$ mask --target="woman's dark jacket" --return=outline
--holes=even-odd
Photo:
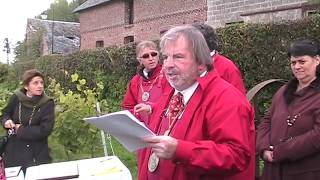
[[[272,163],[265,162],[262,180],[320,180],[320,79],[318,78],[308,86],[296,92],[298,81],[294,79],[284,86],[274,95],[271,107],[259,126],[257,133],[257,151],[262,155],[263,151],[269,149],[269,146],[273,146],[273,154],[274,162]]]
[[[49,154],[48,141],[48,137],[53,130],[54,124],[54,101],[50,98],[44,94],[40,96],[35,96],[31,98],[27,96],[25,90],[21,89],[14,92],[14,95],[12,95],[6,107],[2,110],[2,114],[1,118],[3,127],[6,120],[11,119],[17,124],[21,123],[21,125],[17,131],[15,135],[11,136],[5,150],[4,156],[5,166],[8,167],[17,166],[21,166],[24,168],[34,165],[51,162],[51,158]],[[21,104],[21,121],[20,123],[19,116],[19,104]],[[31,119],[31,115],[34,108],[34,113]]]

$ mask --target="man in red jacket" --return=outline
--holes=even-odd
[[[172,87],[167,87],[164,92],[160,101],[154,108],[149,126],[158,136],[148,137],[143,140],[149,145],[149,148],[144,149],[142,153],[145,157],[138,172],[139,180],[157,180],[161,179],[176,180],[196,180],[200,179],[239,180],[254,180],[255,144],[254,113],[245,96],[233,86],[223,80],[213,68],[209,49],[202,34],[195,28],[191,26],[181,26],[170,29],[161,39],[160,46],[162,50],[164,59],[163,67],[166,78]]]
[[[210,50],[210,55],[212,56],[213,64],[213,65],[215,69],[222,78],[234,86],[244,94],[246,94],[246,91],[240,71],[233,61],[222,55],[218,53],[218,38],[214,30],[211,26],[201,22],[202,23],[198,22],[193,24],[192,25],[200,31],[204,37]]]

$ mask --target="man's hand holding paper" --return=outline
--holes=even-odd
[[[84,120],[93,125],[107,133],[111,134],[115,138],[130,152],[146,147],[147,143],[143,141],[143,138],[152,136],[156,135],[149,129],[132,114],[127,110],[123,111],[115,112],[97,117],[93,117],[85,118]]]

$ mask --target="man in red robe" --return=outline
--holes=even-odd
[[[210,50],[210,54],[212,57],[213,62],[213,66],[220,76],[221,77],[229,83],[236,87],[238,90],[244,94],[246,94],[246,91],[240,71],[233,61],[222,55],[218,52],[218,38],[214,30],[211,26],[206,24],[202,22],[198,22],[193,24],[192,25],[200,31],[204,37]]]
[[[170,29],[161,39],[160,46],[163,52],[164,62],[163,66],[165,75],[171,86],[166,88],[159,103],[154,108],[149,126],[158,136],[147,137],[143,140],[149,145],[149,148],[144,149],[142,153],[145,157],[138,171],[139,180],[157,180],[161,179],[176,180],[196,180],[200,179],[239,180],[254,180],[255,150],[255,146],[254,113],[245,96],[233,86],[223,80],[213,68],[209,49],[203,36],[197,29],[191,26],[181,26]],[[179,100],[173,99],[180,96]]]

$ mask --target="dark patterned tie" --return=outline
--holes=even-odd
[[[176,122],[176,121],[181,114],[184,109],[183,96],[179,91],[176,95],[172,96],[171,100],[170,100],[168,108],[169,108],[168,112],[168,116],[169,126],[167,131],[166,131],[165,135],[168,135],[171,131],[171,130]]]

